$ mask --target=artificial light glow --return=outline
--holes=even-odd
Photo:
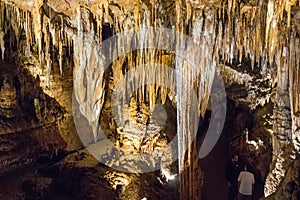
[[[247,142],[247,144],[252,145],[255,147],[255,150],[258,150],[259,147],[256,141],[252,140],[251,140]]]
[[[175,175],[169,175],[168,180],[174,180],[175,179]]]
[[[244,131],[244,132],[246,139],[246,144],[253,145],[255,148],[255,150],[258,150],[259,146],[255,140],[249,140],[248,135],[249,133],[247,127]]]
[[[164,177],[166,178],[167,182],[170,180],[174,180],[175,179],[175,175],[171,175],[169,171],[170,170],[167,170],[163,168],[162,167],[161,171]]]

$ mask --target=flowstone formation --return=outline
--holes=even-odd
[[[103,1],[67,0],[63,1],[49,0],[0,0],[0,38],[1,58],[16,63],[21,68],[27,67],[33,77],[39,77],[42,90],[57,101],[66,111],[64,123],[59,123],[58,129],[69,150],[75,150],[81,147],[72,120],[80,115],[84,116],[86,125],[92,129],[79,134],[84,134],[89,145],[95,144],[107,137],[117,146],[135,153],[153,153],[157,147],[162,147],[176,135],[178,136],[176,151],[170,151],[178,157],[178,170],[180,174],[180,199],[199,199],[201,195],[200,169],[198,163],[196,142],[193,142],[197,129],[198,115],[203,117],[207,108],[212,85],[216,73],[223,75],[226,88],[231,91],[227,96],[237,103],[249,104],[251,112],[272,102],[273,106],[272,120],[273,128],[269,132],[272,142],[273,160],[265,189],[265,195],[273,194],[289,166],[299,152],[299,62],[299,36],[300,4],[299,0],[240,1],[236,0],[220,1],[192,0],[158,1]],[[8,117],[14,117],[20,106],[16,99],[19,91],[11,78],[5,78],[0,89],[0,113]],[[176,113],[176,126],[169,135],[160,129],[163,125],[151,121],[151,112],[155,111],[156,103],[163,107],[172,105]],[[47,120],[41,105],[45,99],[31,98],[34,112],[38,120]],[[100,45],[113,35],[129,31],[126,37],[118,37],[112,45],[104,48]],[[73,108],[77,113],[72,115],[72,82],[77,107]],[[165,33],[156,30],[169,29],[178,35],[167,38]],[[118,89],[118,83],[123,88],[122,92],[116,94],[116,101],[112,101],[112,92]],[[168,66],[147,68],[140,74],[138,66]],[[152,80],[154,84],[138,85],[142,80]],[[100,134],[101,124],[105,125],[106,137]],[[175,76],[166,76],[167,69],[174,71]],[[154,49],[163,44],[168,44],[168,49]],[[167,87],[158,83],[162,80],[171,84]],[[123,52],[135,46],[139,47],[131,52]],[[105,109],[117,109],[109,112],[105,114]],[[110,101],[112,108],[104,107]],[[244,91],[240,95],[236,91]],[[105,115],[112,118],[105,119]],[[192,98],[194,93],[196,100]],[[258,144],[258,138],[254,138]]]

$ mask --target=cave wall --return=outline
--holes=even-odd
[[[0,89],[0,111],[0,136],[1,162],[0,171],[2,172],[11,170],[15,168],[23,167],[37,161],[41,157],[55,157],[65,149],[66,143],[60,135],[57,121],[63,120],[65,109],[61,107],[55,99],[45,94],[39,84],[39,77],[34,77],[30,74],[29,70],[24,68],[20,69],[13,64],[12,63],[8,64],[1,61],[0,66]]]

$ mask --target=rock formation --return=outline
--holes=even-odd
[[[138,172],[144,166],[155,168],[158,164],[164,172],[179,174],[181,199],[201,199],[203,171],[199,167],[197,138],[198,120],[203,119],[208,111],[214,109],[211,94],[215,77],[221,75],[224,82],[228,101],[226,118],[232,120],[234,124],[226,124],[233,149],[241,153],[255,168],[260,179],[265,182],[264,191],[265,196],[285,194],[286,198],[298,198],[299,177],[290,175],[297,171],[300,145],[299,87],[300,43],[300,0],[258,1],[227,0],[197,0],[152,1],[142,0],[127,1],[79,0],[0,0],[0,47],[1,51],[0,76],[0,171],[9,170],[24,164],[33,164],[41,157],[54,157],[68,154],[50,170],[66,170],[86,172],[79,160],[93,159],[82,148],[95,149],[109,157],[98,156],[97,160],[107,159],[105,164],[115,169],[129,162],[128,172]],[[87,171],[98,170],[109,184],[103,183],[103,188],[109,188],[115,197],[126,198],[123,190],[143,190],[142,183],[134,183],[142,180],[149,184],[156,183],[158,179],[150,183],[140,176],[117,172],[88,162]],[[55,175],[50,179],[44,177],[39,181],[46,184],[36,185],[35,178],[33,185],[43,192],[45,187],[55,191],[60,184]],[[164,196],[173,199],[172,188],[161,186],[169,190]],[[104,148],[113,144],[117,149],[118,154]],[[145,176],[152,180],[157,175],[153,172]],[[30,195],[32,187],[24,188],[25,194]],[[93,183],[95,177],[88,175],[87,182]],[[88,192],[84,188],[78,198]],[[102,192],[93,187],[95,194]],[[154,189],[157,194],[164,189]],[[142,155],[141,162],[135,162]],[[136,198],[144,198],[136,193]],[[219,98],[223,95],[213,94]],[[152,193],[148,189],[145,194]]]

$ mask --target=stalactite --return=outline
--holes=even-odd
[[[182,174],[181,175],[180,183],[181,199],[196,199],[200,197],[197,194],[200,187],[195,183],[200,182],[195,175],[194,170],[200,170],[198,164],[197,155],[195,158],[196,146],[189,147],[193,140],[196,133],[195,126],[197,120],[193,114],[194,108],[191,106],[193,101],[193,93],[195,92],[189,84],[196,82],[198,88],[199,108],[199,113],[204,114],[209,97],[212,81],[214,79],[214,75],[216,64],[218,57],[214,53],[219,51],[219,49],[214,48],[216,39],[211,37],[218,26],[216,22],[217,19],[215,10],[209,10],[203,18],[194,18],[193,37],[195,41],[195,45],[199,45],[200,50],[194,49],[188,49],[187,51],[189,56],[186,61],[180,59],[176,60],[177,80],[177,94],[185,94],[183,95],[176,96],[177,108],[177,131],[179,143],[178,145],[179,159],[180,164],[179,169]],[[185,44],[181,41],[177,41],[177,49],[184,49]],[[177,27],[180,31],[182,21],[178,21],[179,26]],[[200,78],[198,85],[196,79],[200,74]],[[230,49],[234,49],[232,45]],[[187,152],[184,150],[188,149]]]
[[[50,82],[51,64],[52,64],[50,52],[50,39],[51,31],[49,35],[50,24],[49,19],[44,16],[44,20],[43,20],[45,24],[43,27],[44,38],[45,48],[45,59],[46,65],[44,74],[45,72],[46,76],[46,84],[49,88],[50,86]]]
[[[265,36],[266,46],[269,44],[269,33],[271,25],[272,19],[273,21],[274,13],[274,1],[269,1],[268,4],[267,16],[266,23],[266,32]]]
[[[33,9],[31,13],[31,17],[30,20],[32,20],[32,23],[34,35],[35,40],[37,44],[37,48],[40,64],[41,64],[43,58],[42,57],[42,30],[41,17],[42,17],[40,13],[40,9],[43,3],[43,0],[35,0],[35,2],[33,4],[34,9]]]
[[[59,62],[60,74],[63,75],[63,38],[60,38],[64,36],[62,36],[62,32],[60,32],[59,35],[60,39],[59,42],[59,46],[58,44],[59,48]]]
[[[1,0],[0,2],[0,31],[3,31],[4,27],[3,27],[5,20],[4,12],[5,6],[5,5]]]
[[[25,11],[25,17],[26,15],[25,20],[26,20],[24,28],[26,32],[26,46],[25,55],[28,56],[31,54],[31,48],[30,48],[32,43],[31,32],[31,27],[30,18],[31,20],[30,13],[27,11]]]
[[[1,55],[1,59],[4,60],[5,47],[5,43],[4,39],[5,33],[4,31],[0,31],[0,43]]]

